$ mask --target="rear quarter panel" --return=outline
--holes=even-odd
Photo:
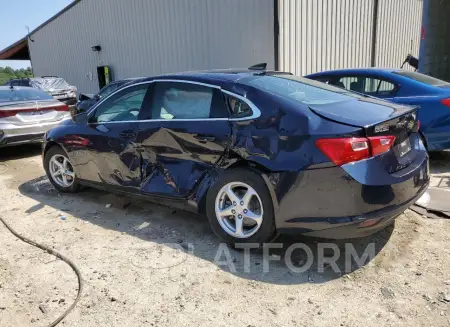
[[[295,101],[283,98],[276,95],[259,91],[255,89],[251,89],[246,96],[261,110],[261,116],[255,120],[231,121],[233,138],[230,150],[230,158],[225,165],[229,165],[241,159],[259,164],[267,170],[272,172],[285,171],[295,172],[319,164],[329,164],[328,158],[316,147],[315,142],[316,138],[340,135],[363,135],[360,128],[334,123],[317,116],[305,106]]]

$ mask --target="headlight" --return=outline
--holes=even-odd
[[[76,99],[76,92],[74,91],[70,91],[67,93],[68,97],[75,97]]]

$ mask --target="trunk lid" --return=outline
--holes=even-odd
[[[414,107],[402,105],[369,97],[360,97],[362,98],[350,99],[352,100],[320,104],[308,104],[309,108],[318,115],[337,122],[358,127],[367,127],[399,117],[409,112],[416,111],[418,107]]]
[[[390,151],[382,155],[383,163],[388,171],[392,173],[407,167],[416,157],[420,148],[418,145],[419,139],[418,134],[417,107],[406,106],[370,98],[364,98],[339,102],[335,102],[331,104],[309,104],[310,110],[322,117],[341,124],[349,125],[363,128],[366,137],[377,136],[395,136],[395,141]]]
[[[15,125],[28,125],[44,123],[56,122],[61,120],[69,115],[68,106],[56,100],[41,101],[30,101],[8,102],[0,103],[0,119],[4,120]]]

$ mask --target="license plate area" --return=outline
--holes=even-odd
[[[411,150],[411,146],[410,139],[408,138],[402,142],[397,146],[398,152],[400,157],[402,157],[409,153]]]

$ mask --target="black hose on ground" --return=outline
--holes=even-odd
[[[72,305],[61,315],[57,319],[51,323],[48,327],[53,327],[59,324],[74,308],[79,301],[80,300],[84,284],[79,270],[75,264],[68,258],[62,254],[55,250],[44,245],[42,245],[17,233],[1,216],[0,220],[11,233],[18,238],[24,242],[36,247],[60,259],[69,265],[73,269],[77,276],[78,280],[78,293],[76,298]]]

